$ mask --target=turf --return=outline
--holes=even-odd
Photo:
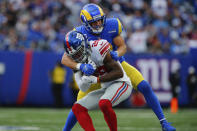
[[[67,116],[70,109],[62,108],[64,109],[42,108],[0,108],[0,131],[61,131],[64,125]],[[161,128],[159,122],[156,117],[150,109],[115,109],[117,114],[118,122],[118,130],[121,131],[161,131]],[[169,110],[164,110],[166,117],[177,129],[177,131],[197,131],[197,109],[180,109],[178,113],[172,115]],[[109,131],[109,130],[103,118],[102,114],[99,110],[90,111],[91,117],[92,115],[94,126],[95,124],[96,131]],[[83,131],[78,124],[74,127],[73,131]]]

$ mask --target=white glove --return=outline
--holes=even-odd
[[[83,76],[82,79],[82,81],[93,84],[93,83],[97,83],[98,82],[97,79],[98,81],[97,77],[93,76]]]
[[[82,80],[82,73],[79,71],[75,73],[74,72],[75,80],[78,86],[81,91],[86,92],[90,87],[91,83],[87,83],[87,82]]]

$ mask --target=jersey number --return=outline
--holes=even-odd
[[[98,44],[99,40],[95,40],[93,44],[92,43],[92,47],[96,47]]]

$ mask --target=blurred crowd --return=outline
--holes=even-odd
[[[197,0],[0,0],[0,50],[19,51],[24,50],[47,51],[51,51],[59,53],[64,52],[63,46],[65,34],[74,27],[81,24],[80,17],[79,17],[81,8],[88,3],[95,3],[101,6],[108,17],[116,17],[120,19],[123,25],[124,29],[122,34],[128,46],[128,52],[139,53],[162,53],[183,54],[188,52],[190,42],[197,41]]]

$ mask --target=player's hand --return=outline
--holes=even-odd
[[[96,65],[89,57],[88,60],[88,64],[91,64],[96,71]]]
[[[93,84],[93,83],[97,83],[98,82],[98,78],[94,76],[83,76],[82,79],[82,81]]]
[[[92,66],[94,65],[88,64],[83,64],[83,62],[80,66],[80,70],[86,75],[88,76],[92,75],[95,71],[94,67]]]
[[[120,60],[119,59],[119,57],[117,51],[111,51],[110,54],[113,60],[114,59],[116,61]]]

